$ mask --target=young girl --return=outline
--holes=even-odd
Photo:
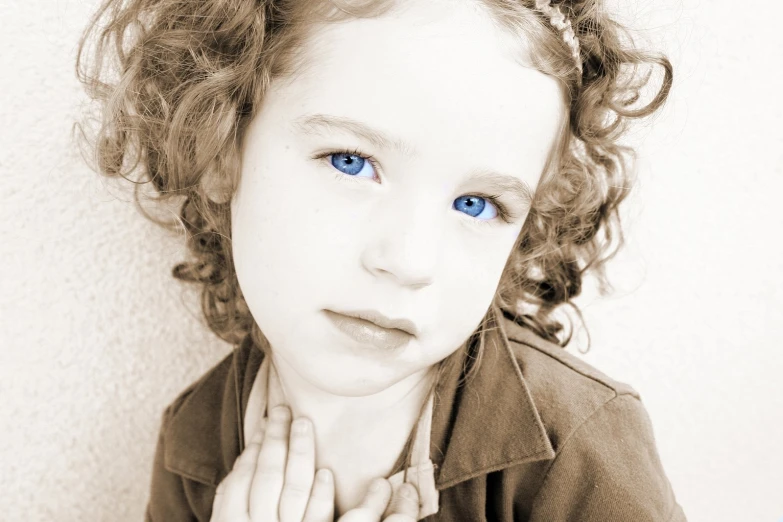
[[[659,461],[650,420],[638,393],[563,350],[570,340],[554,314],[560,305],[572,305],[588,269],[602,278],[613,236],[621,239],[617,208],[630,190],[629,151],[617,143],[628,121],[654,113],[665,101],[673,78],[669,60],[637,51],[597,0],[107,0],[84,35],[76,68],[91,95],[102,103],[103,123],[94,142],[100,172],[124,176],[135,170],[152,183],[162,202],[182,195],[181,217],[195,261],[177,265],[173,276],[203,285],[203,309],[209,327],[236,350],[176,398],[163,415],[146,518],[153,521],[297,521],[356,520],[675,521],[686,520]],[[662,65],[664,81],[646,104],[639,93],[650,77],[636,71],[643,63]],[[85,67],[85,41],[97,33],[94,59]],[[113,57],[118,77],[105,78]]]

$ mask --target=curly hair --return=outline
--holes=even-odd
[[[83,125],[75,125],[89,144],[96,170],[106,176],[127,176],[137,170],[143,183],[152,182],[158,204],[182,196],[178,220],[169,223],[154,218],[140,208],[148,218],[169,229],[184,226],[192,260],[175,265],[174,278],[202,285],[202,308],[208,327],[224,341],[235,344],[250,335],[258,342],[263,335],[253,319],[238,284],[231,253],[230,198],[238,184],[241,139],[272,80],[290,81],[307,66],[303,51],[311,24],[382,15],[395,5],[391,0],[202,0],[194,3],[175,0],[105,0],[80,38],[75,72],[92,99],[99,103],[100,125],[93,137],[87,140]],[[536,68],[561,80],[569,107],[569,121],[552,168],[543,177],[526,220],[502,274],[492,307],[545,339],[564,347],[570,342],[574,327],[562,340],[563,324],[553,316],[561,304],[577,308],[572,300],[580,294],[585,272],[595,273],[603,295],[608,285],[604,267],[624,243],[618,208],[631,189],[633,151],[619,143],[629,121],[653,114],[667,99],[674,75],[668,58],[636,49],[626,30],[604,12],[600,0],[554,0],[569,20],[580,43],[582,71],[577,67],[568,45],[542,14],[535,11],[535,0],[475,0],[500,25],[531,44]],[[638,108],[642,90],[649,82],[651,69],[640,73],[640,66],[657,64],[663,68],[663,81],[651,101]],[[93,37],[92,60],[84,60]],[[134,183],[137,204],[140,183]]]

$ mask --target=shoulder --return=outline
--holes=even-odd
[[[225,386],[232,363],[233,353],[225,357],[177,395],[164,410],[154,459],[146,520],[192,520],[194,515],[204,509],[204,485],[216,485],[221,467],[220,453],[214,450],[221,438],[221,420]]]
[[[215,399],[222,396],[225,389],[229,374],[236,352],[232,352],[227,355],[200,377],[191,383],[176,396],[166,407],[164,413],[164,420],[167,421],[177,416],[183,408],[187,408],[190,403],[197,401]]]
[[[631,385],[613,378],[561,347],[538,336],[533,332],[509,320],[505,324],[510,349],[516,361],[545,426],[550,435],[569,433],[574,430],[598,410],[614,400],[637,402],[641,408],[641,396]]]
[[[510,348],[519,366],[555,453],[555,458],[547,464],[536,482],[540,485],[535,500],[527,499],[534,515],[530,520],[571,520],[569,513],[580,513],[588,520],[637,520],[641,521],[684,520],[673,515],[679,508],[659,457],[651,420],[638,392],[630,385],[612,378],[561,347],[508,320],[507,332]]]
[[[562,347],[540,337],[530,330],[508,320],[505,324],[510,344],[518,362],[536,366],[554,372],[569,381],[578,382],[588,386],[613,392],[619,395],[628,394],[639,398],[639,394],[631,385],[614,379],[575,355],[567,351]]]
[[[215,405],[220,403],[222,397],[227,393],[234,397],[236,393],[235,384],[239,384],[240,388],[246,387],[248,380],[256,375],[252,372],[258,369],[264,354],[253,344],[251,337],[247,336],[244,340],[233,346],[232,350],[197,379],[180,392],[167,407],[164,415],[168,417],[177,416],[181,411],[190,409],[193,402],[207,402],[204,406]]]
[[[244,341],[199,378],[184,389],[166,408],[162,416],[161,439],[163,447],[161,464],[169,471],[206,484],[216,484],[225,470],[227,458],[233,463],[233,453],[238,451],[241,415],[240,392],[249,377],[248,360],[255,367],[256,357],[251,356],[253,346]]]

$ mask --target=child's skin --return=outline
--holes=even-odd
[[[315,456],[312,424],[302,417],[291,424],[291,412],[286,406],[279,406],[272,411],[267,429],[256,434],[236,461],[232,470],[219,486],[214,499],[210,522],[239,522],[262,521],[297,522],[334,522],[334,485],[329,470],[322,470],[314,477]],[[419,510],[418,494],[414,486],[404,482],[393,496],[390,483],[384,479],[376,479],[361,504],[340,517],[339,522],[379,522],[384,514],[383,522],[416,522]]]
[[[235,269],[247,304],[271,345],[273,361],[294,416],[310,418],[314,428],[316,469],[327,468],[333,473],[338,515],[360,504],[373,478],[388,476],[413,427],[430,386],[431,367],[455,351],[478,326],[492,300],[508,257],[529,211],[529,203],[480,179],[470,179],[472,171],[491,170],[507,174],[535,191],[562,130],[567,108],[558,81],[524,64],[526,43],[509,37],[470,2],[454,0],[417,0],[401,3],[406,9],[371,19],[318,27],[307,47],[307,65],[292,82],[273,82],[243,141],[241,181],[232,201],[232,238]],[[325,310],[375,309],[390,317],[405,317],[415,322],[419,333],[397,351],[384,351],[354,342],[329,322]],[[407,153],[372,143],[333,125],[318,135],[309,135],[294,122],[315,112],[354,119],[406,143]],[[377,161],[377,169],[366,160],[358,175],[347,174],[333,165],[349,157],[335,151],[359,148]],[[499,206],[485,197],[502,193],[499,203],[516,216],[507,223],[498,214]],[[465,196],[474,196],[484,207],[480,214],[466,213]]]

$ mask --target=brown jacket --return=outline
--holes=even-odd
[[[686,522],[686,518],[676,499],[657,453],[652,425],[638,393],[629,385],[615,381],[578,358],[510,320],[502,320],[500,345],[488,344],[475,378],[459,388],[459,372],[451,372],[437,385],[432,424],[431,457],[436,467],[436,486],[439,491],[440,510],[424,521],[624,522]],[[183,392],[164,410],[152,475],[151,491],[145,522],[209,521],[215,489],[228,473],[243,446],[242,422],[250,390],[264,354],[247,339],[231,354]]]

